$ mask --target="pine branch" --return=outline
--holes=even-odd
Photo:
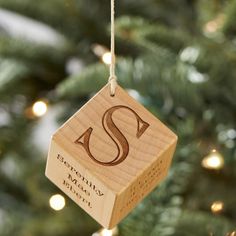
[[[77,75],[72,76],[68,78],[64,81],[59,84],[57,88],[57,92],[60,97],[74,97],[79,95],[81,96],[95,92],[103,85],[105,84],[108,78],[108,68],[102,64],[98,63],[91,66],[89,66]]]
[[[29,73],[30,69],[24,64],[22,62],[10,59],[0,59],[0,92],[4,92],[7,88],[10,85],[14,85],[16,81],[17,80],[21,79]]]
[[[229,2],[227,7],[225,11],[225,16],[226,18],[223,27],[223,32],[228,36],[233,39],[235,37],[236,29],[235,23],[236,17],[236,2],[235,0],[231,0],[233,1]]]
[[[0,38],[0,52],[2,56],[7,57],[13,57],[32,62],[36,63],[48,63],[56,65],[59,64],[61,65],[64,64],[66,58],[70,52],[70,48],[69,45],[60,45],[59,47],[55,47],[47,45],[35,43],[33,42],[18,38],[13,38],[5,35],[1,35]]]
[[[182,236],[197,235],[195,236],[202,235],[207,235],[211,234],[217,236],[227,235],[227,233],[231,232],[235,229],[235,225],[224,217],[217,216],[212,214],[201,212],[196,212],[186,211],[188,210],[184,211],[180,218],[176,230],[175,236]]]
[[[173,29],[164,25],[159,24],[155,23],[156,24],[150,23],[145,19],[138,17],[123,16],[116,19],[116,27],[117,35],[124,40],[130,41],[133,43],[145,42],[154,43],[157,45],[168,48],[169,50],[173,50],[174,52],[178,52],[185,45],[191,40],[188,34],[182,30]],[[142,46],[145,46],[145,43],[142,43]]]

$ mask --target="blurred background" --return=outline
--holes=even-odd
[[[108,81],[110,57],[109,51],[110,0],[0,0],[0,236],[111,236],[236,236],[236,48],[236,0],[116,0],[116,43],[117,65],[116,72],[120,84],[136,99],[179,135],[179,139],[177,150],[168,177],[113,231],[102,230],[96,222],[67,197],[44,176],[45,167],[50,138],[54,131]]]

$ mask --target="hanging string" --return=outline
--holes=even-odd
[[[117,84],[117,78],[115,74],[115,33],[114,18],[115,14],[114,7],[115,0],[111,0],[111,50],[111,56],[110,73],[109,81],[110,85],[110,95],[113,96],[115,95],[115,91]]]

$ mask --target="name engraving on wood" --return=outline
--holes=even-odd
[[[66,174],[63,178],[62,183],[63,187],[76,196],[76,199],[80,201],[85,206],[92,209],[93,207],[91,198],[97,197],[99,198],[104,196],[103,191],[97,187],[95,183],[94,183],[86,177],[60,154],[57,154],[56,158],[62,166],[64,168],[67,170]],[[143,198],[147,191],[162,175],[166,170],[167,166],[161,160],[156,163],[149,169],[145,171],[143,175],[139,177],[135,183],[131,187],[127,196],[122,205],[120,206],[119,211],[121,213],[129,208],[132,208],[134,204],[138,201]]]
[[[148,191],[160,179],[164,172],[166,172],[168,167],[164,162],[163,164],[163,160],[159,160],[159,161],[152,166],[152,167],[145,171],[143,175],[139,177],[135,183],[131,186],[128,193],[127,192],[126,200],[123,201],[121,207],[120,205],[119,212],[121,213],[126,210],[132,208],[141,199],[146,195]]]
[[[63,177],[62,185],[74,195],[75,195],[77,200],[79,200],[85,205],[90,208],[93,208],[90,198],[95,196],[100,197],[104,196],[104,193],[91,181],[86,177],[77,169],[65,159],[62,155],[58,154],[57,155],[57,161],[59,161],[67,171],[66,176]]]
[[[89,127],[76,141],[75,139],[75,143],[81,145],[85,150],[90,158],[95,162],[102,165],[107,166],[112,166],[117,165],[124,161],[127,157],[129,153],[129,145],[128,141],[124,135],[118,128],[112,118],[113,113],[118,110],[121,109],[125,109],[129,111],[134,114],[135,118],[136,118],[137,124],[135,124],[137,127],[136,138],[138,138],[139,139],[149,126],[149,124],[140,118],[140,117],[135,111],[130,108],[126,106],[120,105],[116,106],[114,106],[105,111],[105,112],[102,118],[102,124],[105,131],[115,144],[118,151],[118,152],[115,158],[114,158],[110,161],[106,162],[98,160],[91,152],[90,147],[90,137],[93,131],[93,127]]]

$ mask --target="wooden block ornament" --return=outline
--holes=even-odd
[[[177,140],[177,136],[148,111],[140,104],[131,97],[119,86],[117,86],[115,96],[110,96],[110,85],[108,84],[77,112],[61,127],[57,131],[52,138],[47,163],[46,172],[46,176],[56,185],[105,228],[113,228],[122,219],[149,193],[154,189],[167,174],[176,145]]]

